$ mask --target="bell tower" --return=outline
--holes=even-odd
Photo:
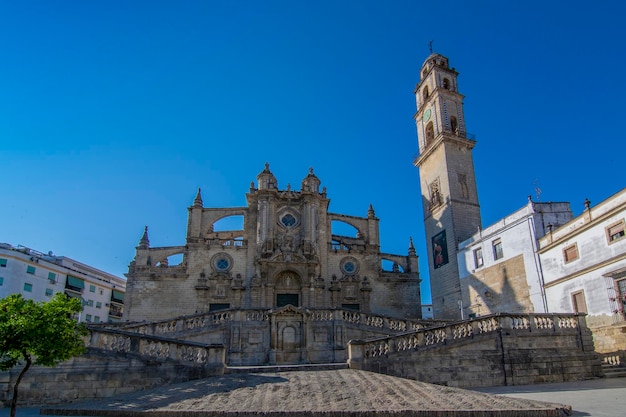
[[[415,89],[417,112],[415,116],[418,139],[419,155],[413,163],[419,170],[428,257],[434,317],[440,319],[461,319],[461,295],[457,257],[458,243],[472,236],[481,226],[480,214],[472,154],[475,141],[466,131],[463,108],[463,96],[458,91],[457,72],[449,66],[447,57],[434,53],[429,56],[421,67],[420,80]]]

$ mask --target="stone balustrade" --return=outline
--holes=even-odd
[[[172,335],[183,332],[199,329],[206,330],[235,322],[268,321],[271,313],[270,309],[231,309],[214,312],[203,313],[191,316],[184,316],[173,320],[136,324],[131,323],[120,326],[125,330],[147,335]],[[342,321],[348,324],[371,327],[380,330],[389,330],[395,333],[410,331],[416,331],[442,322],[411,320],[407,320],[378,316],[351,310],[339,309],[307,309],[310,321]]]
[[[413,334],[405,334],[374,339],[367,341],[351,341],[351,345],[356,351],[361,344],[365,357],[371,357],[378,356],[382,353],[387,354],[394,351],[415,350],[419,348],[446,344],[452,341],[458,341],[464,339],[470,339],[477,335],[496,332],[504,329],[511,330],[524,330],[530,332],[549,331],[554,333],[567,332],[578,329],[579,325],[579,316],[575,314],[531,314],[523,315],[497,314],[448,325],[419,329]],[[382,328],[384,320],[389,328],[395,330],[403,330],[395,320],[382,319],[376,324]]]
[[[160,361],[175,361],[188,366],[219,368],[225,370],[225,347],[221,345],[208,345],[194,342],[170,339],[162,337],[116,330],[97,328],[90,328],[90,334],[87,346],[91,349],[95,349],[117,353],[124,353],[138,356],[142,358]]]
[[[593,349],[593,342],[583,314],[497,314],[441,326],[421,329],[392,336],[365,340],[351,340],[348,345],[350,368],[388,373],[393,375],[458,386],[471,386],[532,383],[569,380],[600,375],[599,360]],[[464,343],[462,354],[457,347]]]

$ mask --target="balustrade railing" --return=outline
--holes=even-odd
[[[512,331],[527,332],[535,332],[566,333],[579,330],[580,326],[579,322],[580,316],[576,314],[528,314],[524,315],[514,314],[495,314],[466,321],[453,323],[448,325],[418,329],[408,333],[363,341],[350,341],[350,356],[356,358],[362,357],[371,358],[394,352],[398,352],[436,346],[444,345],[452,341],[459,341],[471,339],[478,335],[496,332],[504,329]],[[394,328],[398,323],[393,323]]]
[[[162,361],[171,360],[194,366],[225,366],[225,349],[223,345],[209,345],[193,342],[169,339],[157,336],[145,335],[115,330],[92,328],[87,345],[90,348],[119,353],[135,354],[141,357]]]
[[[198,314],[191,316],[185,316],[172,320],[167,320],[149,323],[133,324],[123,324],[116,328],[121,328],[125,331],[148,335],[165,336],[171,337],[181,332],[215,328],[235,322],[269,321],[271,314],[271,309],[230,309]],[[335,309],[305,309],[310,321],[342,321],[347,324],[370,327],[378,331],[384,329],[394,333],[414,331],[441,324],[440,322],[413,320],[405,320],[374,315],[353,310]]]

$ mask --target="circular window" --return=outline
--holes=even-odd
[[[289,213],[288,213],[281,218],[281,223],[286,227],[293,227],[296,223],[296,218],[292,215]]]
[[[357,260],[355,258],[351,257],[347,257],[342,260],[341,265],[341,269],[344,274],[348,275],[352,275],[357,273],[359,269],[359,264]]]
[[[298,214],[289,208],[285,208],[277,213],[277,221],[280,226],[289,229],[298,227],[300,223],[300,219]]]
[[[214,270],[220,272],[227,272],[232,268],[233,262],[232,258],[228,254],[224,253],[219,253],[214,255],[211,260],[211,264]]]
[[[216,265],[217,269],[222,270],[227,270],[230,264],[227,258],[221,258],[217,260]]]

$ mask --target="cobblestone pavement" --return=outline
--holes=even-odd
[[[529,399],[512,398],[441,386],[369,372],[345,369],[344,370],[277,372],[258,374],[233,374],[172,385],[107,399],[67,405],[58,410],[46,409],[45,413],[77,415],[133,416],[142,412],[167,416],[259,416],[263,415],[282,416],[290,415],[361,416],[389,415],[402,416],[555,416],[565,415],[566,406]]]

